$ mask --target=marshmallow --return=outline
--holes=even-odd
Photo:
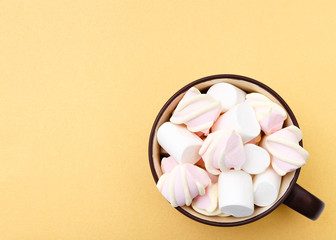
[[[271,156],[271,163],[273,168],[278,174],[282,176],[289,172],[290,172],[299,168],[305,164],[309,156],[309,153],[299,145],[299,141],[301,141],[302,137],[302,132],[297,126],[291,125],[276,132],[268,136],[265,136],[261,142],[260,146],[267,150]]]
[[[254,176],[253,180],[254,192],[254,204],[258,206],[263,207],[268,206],[275,202],[278,196],[281,182],[281,176],[278,175],[272,168],[268,168],[267,170],[262,173],[255,176]]]
[[[270,156],[266,150],[256,145],[252,144],[246,144],[244,147],[246,155],[246,160],[242,168],[244,171],[250,174],[259,174],[265,171],[268,166],[269,166],[270,162]]]
[[[202,196],[197,196],[192,202],[192,207],[195,211],[207,216],[230,216],[222,213],[218,207],[218,184],[216,183],[214,184],[210,184],[206,189],[206,193]]]
[[[195,134],[188,131],[185,127],[168,122],[164,122],[159,128],[157,132],[157,138],[158,142],[164,150],[178,162],[181,163],[196,163],[202,157],[198,153],[202,145],[203,141]]]
[[[170,173],[166,173],[161,176],[156,186],[163,195],[171,204],[174,207],[188,205],[186,206],[190,206],[192,199],[199,195],[205,195],[205,189],[210,183],[210,179],[207,174],[206,171],[198,167],[188,163],[177,165]]]
[[[192,132],[200,132],[208,134],[210,128],[218,117],[221,110],[221,106],[220,102],[216,100],[209,95],[205,94],[201,94],[197,88],[191,87],[186,93],[178,104],[170,119],[170,121],[176,124],[183,124],[187,125],[188,130]],[[200,137],[202,134],[198,133]]]
[[[242,90],[229,83],[217,83],[219,84],[215,84],[208,89],[207,94],[211,96],[217,100],[221,102],[222,110],[220,111],[224,112],[228,111],[231,108],[236,105],[245,101],[245,97],[246,93]]]
[[[220,116],[211,129],[212,133],[219,130],[236,130],[241,137],[244,143],[248,142],[258,136],[260,132],[260,126],[257,120],[254,112],[251,106],[246,103],[241,103],[232,108],[227,112]]]
[[[175,159],[170,156],[171,157],[164,157],[161,161],[161,168],[163,172],[163,173],[167,173],[172,171],[174,167],[175,167],[179,164],[178,163]]]
[[[246,95],[246,103],[252,106],[255,112],[257,119],[260,124],[262,130],[268,135],[273,133],[281,129],[284,122],[287,117],[287,113],[285,109],[265,96],[259,93],[251,93]]]
[[[206,170],[212,174],[216,175],[220,174],[219,168],[222,171],[227,171],[231,168],[236,168],[234,169],[239,170],[244,163],[246,158],[242,140],[239,134],[233,130],[227,132],[225,131],[219,131],[209,134],[205,140],[199,152],[199,153],[204,161]]]
[[[221,173],[219,177],[218,184],[219,201],[219,205],[221,212],[231,215],[235,217],[246,217],[251,215],[254,211],[253,191],[252,180],[251,176],[243,171],[232,170],[230,171]]]

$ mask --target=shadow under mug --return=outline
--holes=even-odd
[[[226,82],[234,85],[242,89],[247,92],[258,92],[265,95],[275,102],[281,105],[286,109],[288,116],[283,126],[295,125],[299,127],[298,123],[292,111],[283,99],[272,89],[259,81],[243,76],[227,74],[222,74],[205,77],[195,81],[185,86],[173,95],[164,105],[155,119],[150,135],[149,144],[149,161],[152,174],[156,183],[159,177],[163,174],[160,166],[160,162],[164,154],[162,153],[156,137],[158,127],[168,120],[176,106],[183,96],[186,91],[193,86],[197,88],[202,92],[206,91],[209,87],[217,83]],[[277,208],[282,202],[294,210],[311,219],[316,220],[322,212],[324,208],[324,203],[319,199],[304,189],[296,183],[300,172],[300,168],[295,171],[286,174],[282,179],[279,195],[275,203],[270,206],[264,207],[256,207],[254,212],[251,216],[242,218],[236,218],[231,216],[227,217],[209,216],[202,215],[195,211],[191,207],[185,206],[175,208],[179,211],[190,218],[199,222],[215,226],[237,226],[253,222],[267,215]],[[301,140],[300,145],[303,145]]]

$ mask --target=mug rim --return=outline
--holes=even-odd
[[[288,105],[282,98],[279,94],[278,94],[272,89],[263,83],[251,78],[244,76],[232,74],[218,74],[216,75],[212,75],[198,79],[186,85],[176,92],[164,105],[159,112],[153,124],[150,134],[148,151],[150,168],[155,182],[156,184],[159,179],[155,170],[153,158],[153,143],[155,134],[155,130],[164,112],[177,96],[186,91],[190,88],[200,83],[212,80],[226,78],[237,80],[245,81],[259,86],[264,89],[276,98],[282,105],[286,110],[294,125],[298,127],[299,126],[294,114]],[[233,222],[219,222],[209,221],[195,216],[186,211],[180,207],[174,208],[186,216],[198,222],[213,226],[227,227],[236,226],[247,224],[253,222],[262,218],[266,216],[276,209],[288,196],[292,190],[297,180],[300,173],[301,168],[298,168],[295,172],[294,176],[291,181],[288,188],[281,198],[268,209],[265,211],[255,216],[241,221]],[[303,146],[302,139],[299,144]]]

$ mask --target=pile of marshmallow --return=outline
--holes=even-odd
[[[300,129],[293,125],[282,128],[287,116],[286,111],[279,105],[260,93],[247,93],[233,85],[226,83],[219,83],[210,87],[206,94],[202,94],[197,88],[193,87],[187,91],[176,107],[169,121],[159,127],[157,133],[157,139],[165,156],[161,161],[161,168],[163,173],[156,186],[173,207],[184,206],[191,206],[195,211],[208,216],[223,216],[246,217],[253,214],[255,206],[265,207],[274,203],[278,197],[282,176],[303,166],[308,158],[308,152],[299,145],[302,135]]]

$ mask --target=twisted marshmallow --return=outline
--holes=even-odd
[[[161,176],[158,181],[157,186],[159,190],[163,195],[171,204],[174,207],[182,206],[187,205],[188,207],[192,203],[192,199],[199,195],[205,195],[205,189],[210,183],[210,179],[206,172],[202,169],[189,163],[177,165],[170,173],[166,173]]]
[[[258,121],[260,125],[262,130],[268,135],[273,133],[281,129],[285,119],[287,118],[287,112],[279,105],[269,99],[265,96],[259,93],[251,93],[246,95],[246,100],[245,102],[249,104],[254,110]]]
[[[218,117],[221,111],[221,103],[210,96],[206,94],[201,94],[197,88],[191,87],[186,93],[177,106],[170,120],[172,122],[176,124],[186,124],[188,129],[192,132],[201,132],[208,135],[210,129],[214,122]]]
[[[223,216],[223,217],[228,216],[230,216],[221,212],[218,206],[218,183],[213,183],[215,184],[210,184],[206,189],[206,193],[202,196],[197,196],[192,202],[192,207],[195,211],[207,216]]]
[[[299,168],[305,164],[309,156],[308,152],[299,145],[299,141],[301,141],[302,137],[302,133],[300,129],[293,125],[291,125],[276,132],[269,136],[265,136],[260,145],[267,150],[270,154],[273,168],[278,174],[282,176],[289,172],[290,172]]]
[[[217,175],[221,172],[227,171],[232,168],[239,170],[245,162],[246,156],[242,140],[239,134],[234,130],[229,131],[221,130],[212,133],[208,135],[203,144],[199,152],[199,153],[204,161],[206,170],[212,174]]]

